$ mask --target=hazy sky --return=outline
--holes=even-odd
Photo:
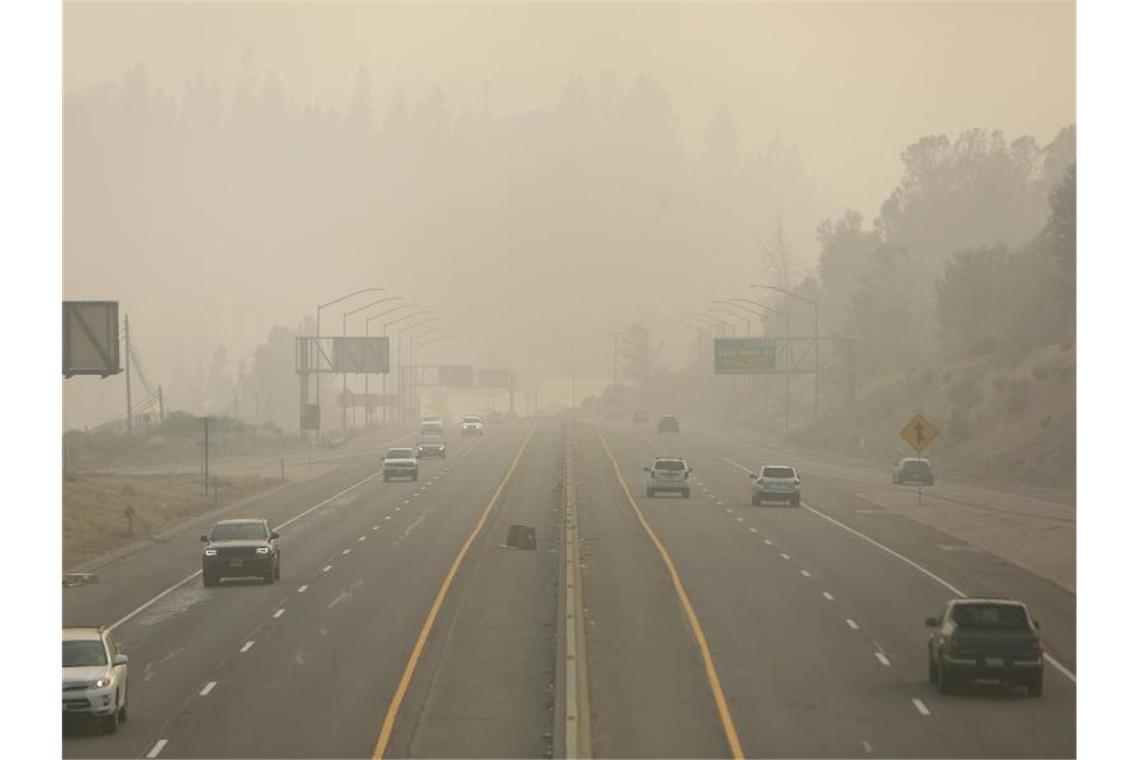
[[[736,116],[743,150],[752,152],[779,134],[797,143],[809,173],[841,202],[872,215],[899,177],[899,151],[923,133],[955,133],[974,126],[1001,128],[1012,135],[1029,134],[1046,143],[1061,126],[1075,121],[1075,5],[1069,2],[578,4],[436,3],[154,3],[65,3],[65,89],[118,80],[129,66],[143,62],[151,77],[176,96],[198,68],[228,86],[246,66],[275,71],[286,89],[302,100],[342,106],[361,66],[369,73],[380,109],[397,86],[413,98],[438,85],[457,98],[482,108],[486,81],[490,111],[501,116],[552,103],[570,76],[593,78],[609,69],[625,84],[642,73],[654,75],[670,95],[688,146],[699,150],[708,118],[719,105],[727,104]]]

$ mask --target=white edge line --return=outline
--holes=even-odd
[[[108,630],[114,630],[134,617],[181,586],[199,576],[203,572],[199,569],[143,603],[110,625]],[[380,471],[352,485],[314,506],[307,509],[272,529],[279,530],[284,527],[319,508],[324,506],[335,499],[363,485],[372,480],[383,472]]]
[[[279,618],[280,616],[284,614],[285,610],[284,608],[279,608],[273,615],[274,618]]]
[[[249,640],[241,647],[240,652],[243,653],[247,652],[254,644],[254,640]]]
[[[880,652],[875,652],[876,658],[880,661],[883,666],[890,666],[890,662],[888,658],[884,654]]]
[[[830,516],[812,507],[805,502],[801,502],[801,506],[817,516],[830,522],[848,532],[861,538],[914,568],[944,587],[960,598],[967,598],[966,594],[955,586],[919,564],[861,532]],[[1073,683],[1077,684],[1077,679],[1075,674],[1047,652],[1043,654],[1044,659],[1052,665]],[[739,463],[727,457],[722,457],[723,461],[745,472],[752,472]]]
[[[308,586],[307,584],[301,586],[297,589],[297,593],[303,593],[307,590]]]
[[[845,620],[847,624],[852,630],[859,630],[859,625],[855,620],[849,618]]]
[[[931,571],[916,562],[842,522],[812,507],[804,501],[800,505],[819,517],[868,542],[909,565],[944,587],[960,598],[966,598],[967,594]],[[1043,655],[1045,660],[1053,666],[1073,683],[1077,683],[1076,675],[1060,663],[1047,652]]]
[[[931,714],[929,710],[922,700],[918,698],[912,698],[912,703],[918,711],[918,712],[924,716],[930,716]]]
[[[168,739],[163,738],[158,740],[146,756],[146,758],[156,758],[161,752],[168,742]]]
[[[209,694],[218,683],[215,681],[210,681],[199,691],[199,696],[205,696]]]

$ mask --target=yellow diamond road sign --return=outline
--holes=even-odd
[[[921,414],[917,414],[899,433],[900,437],[913,449],[917,452],[922,452],[937,435],[937,431],[931,423]]]

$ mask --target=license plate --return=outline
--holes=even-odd
[[[228,562],[230,567],[243,567],[243,560],[239,559],[232,559]]]
[[[1004,659],[999,657],[985,657],[985,663],[987,667],[1002,667],[1004,664]]]

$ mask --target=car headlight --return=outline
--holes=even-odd
[[[268,554],[270,550],[269,547],[257,547],[256,549],[256,553],[259,554]]]
[[[204,551],[204,555],[207,556],[216,556],[218,552],[217,551],[216,549],[205,549]]]
[[[90,688],[104,688],[111,685],[112,679],[108,676],[104,676],[90,683]]]

